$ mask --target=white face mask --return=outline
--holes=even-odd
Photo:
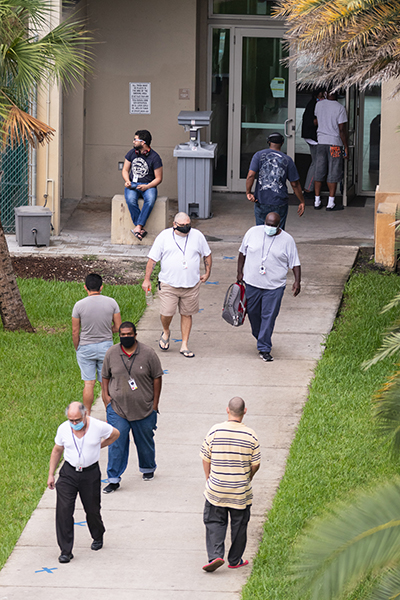
[[[276,235],[277,231],[278,231],[278,227],[268,226],[269,225],[264,225],[264,229],[265,233],[269,236],[273,236]]]

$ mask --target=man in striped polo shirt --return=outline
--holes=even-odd
[[[202,569],[210,573],[224,564],[225,540],[229,514],[231,521],[231,545],[228,555],[228,568],[237,568],[247,565],[248,561],[242,558],[247,543],[247,527],[250,517],[250,509],[253,497],[251,482],[260,465],[261,460],[259,442],[254,431],[241,422],[247,410],[243,398],[235,397],[230,400],[227,408],[228,420],[212,427],[204,440],[200,453],[206,478],[205,503],[203,519],[206,529],[206,544],[209,562]]]

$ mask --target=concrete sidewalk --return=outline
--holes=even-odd
[[[211,280],[201,288],[201,310],[195,318],[189,347],[197,354],[193,360],[180,356],[178,317],[172,323],[172,344],[169,352],[160,354],[165,372],[156,440],[158,468],[153,482],[143,482],[137,468],[136,452],[132,444],[130,461],[119,490],[110,496],[102,495],[102,513],[107,530],[104,548],[97,553],[90,550],[91,542],[80,503],[75,514],[76,536],[73,561],[65,565],[59,564],[54,525],[55,492],[47,490],[27,525],[6,565],[0,573],[0,600],[69,600],[78,594],[88,600],[108,600],[111,595],[122,600],[237,600],[247,578],[262,535],[262,525],[284,471],[286,458],[307,396],[307,389],[325,337],[330,330],[340,302],[344,284],[359,247],[316,244],[298,243],[303,272],[302,293],[295,299],[290,293],[292,278],[290,277],[273,338],[274,363],[264,363],[257,356],[255,340],[251,337],[248,320],[242,328],[231,328],[220,316],[224,294],[229,284],[235,280],[238,243],[212,242],[213,266]],[[201,570],[207,560],[202,519],[204,477],[198,451],[204,436],[212,424],[225,420],[227,403],[233,395],[241,395],[249,408],[244,421],[258,432],[262,449],[262,465],[254,480],[254,501],[245,556],[251,564],[237,571],[223,567],[211,575]],[[139,323],[139,340],[157,349],[160,330],[157,299]],[[101,459],[102,474],[106,477],[107,451],[103,449]],[[98,402],[93,415],[104,419],[104,408]]]

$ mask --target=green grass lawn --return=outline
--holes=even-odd
[[[321,513],[335,500],[347,498],[358,488],[368,488],[399,473],[399,464],[389,458],[388,445],[376,436],[371,414],[371,398],[396,368],[396,359],[389,358],[365,371],[361,370],[361,363],[372,356],[380,344],[382,334],[399,315],[399,308],[382,315],[380,311],[400,289],[400,278],[394,274],[375,272],[353,274],[347,285],[341,314],[327,340],[324,355],[318,364],[301,421],[289,454],[286,470],[264,528],[264,534],[251,577],[243,590],[243,600],[288,600],[294,597],[291,580],[288,576],[292,547],[304,525],[310,518]],[[359,598],[357,591],[351,598]]]
[[[46,486],[50,453],[54,443],[54,437],[58,426],[65,417],[64,409],[72,401],[81,400],[83,387],[71,337],[71,314],[74,303],[85,296],[83,285],[78,283],[48,282],[37,279],[25,279],[18,282],[26,309],[32,324],[37,330],[35,334],[4,332],[0,324],[0,407],[0,568],[4,565],[30,515],[36,506]],[[143,313],[146,305],[144,293],[140,286],[105,286],[103,293],[115,298],[120,307],[122,319],[137,322]],[[97,383],[96,392],[101,390]]]

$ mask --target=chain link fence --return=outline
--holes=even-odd
[[[15,219],[14,208],[20,206],[25,206],[31,203],[32,194],[31,190],[32,174],[32,150],[22,144],[15,148],[8,146],[4,151],[0,153],[0,161],[2,174],[0,180],[0,216],[3,228],[5,233],[15,233]]]

